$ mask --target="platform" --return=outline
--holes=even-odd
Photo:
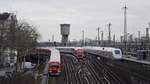
[[[136,57],[133,57],[123,56],[123,59],[126,60],[139,63],[143,64],[150,65],[150,61],[142,60],[137,60]]]

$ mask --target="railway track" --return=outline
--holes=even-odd
[[[67,67],[65,62],[66,62],[64,58],[65,57],[62,57],[62,61],[63,61],[65,66],[64,67],[64,72],[65,76],[64,74],[65,78],[65,83],[68,84],[70,83],[70,80],[68,79],[70,79],[68,75],[69,75],[68,72],[68,67]]]
[[[75,63],[74,60],[76,59],[69,58],[70,62],[71,60],[70,65],[73,71],[72,74],[74,75],[74,79],[76,82],[76,84],[83,84],[83,83],[80,76],[79,76],[78,72],[76,72],[75,64],[73,63]]]
[[[139,82],[145,82],[140,84],[147,84],[147,83],[150,83],[150,80],[149,77],[146,77],[146,76],[149,76],[146,74],[146,76],[143,75],[142,71],[138,73],[138,72],[136,71],[139,67],[135,70],[136,65],[134,65],[134,67],[129,67],[128,64],[126,63],[125,60],[122,62],[122,61],[112,61],[113,64],[113,63],[116,69],[120,70],[120,71],[123,71],[137,78]],[[129,68],[131,71],[129,71]],[[143,71],[145,71],[144,69]],[[114,68],[114,67],[111,67]],[[130,72],[133,71],[133,72]],[[141,67],[141,68],[143,68]],[[142,69],[141,69],[142,70]],[[148,73],[148,72],[147,73]]]
[[[93,78],[93,83],[97,84],[102,82],[100,78],[99,80],[99,76],[98,73],[93,69],[95,68],[92,64],[92,63],[87,62],[87,65],[88,69],[90,72]]]
[[[76,73],[75,68],[75,66],[73,59],[70,57],[66,57],[64,58],[63,59],[65,63],[66,61],[65,66],[66,66],[65,69],[66,84],[100,84],[98,83],[105,84],[123,84],[122,82],[120,83],[119,80],[121,79],[117,79],[116,75],[112,74],[113,72],[108,71],[107,68],[108,70],[107,65],[106,67],[103,63],[99,64],[99,62],[97,63],[98,62],[94,60],[95,63],[92,63],[90,59],[89,61],[88,58],[85,63],[82,63],[84,61],[80,61],[78,62],[82,62],[77,64],[79,65],[75,65],[77,66],[79,67],[79,71],[78,69]],[[85,66],[88,70],[89,71],[84,71],[83,69]],[[91,74],[89,75],[82,75],[87,73],[84,72],[88,72]],[[96,68],[97,66],[97,64],[101,66],[98,68]],[[103,72],[100,72],[101,71]]]
[[[79,67],[77,71],[78,77],[79,81],[80,79],[80,84],[86,84],[90,83],[89,79],[88,78],[90,75],[89,76],[87,72],[89,72],[85,66],[85,64],[81,63],[80,62],[77,66]]]
[[[99,83],[104,84],[111,84],[111,81],[109,80],[108,79],[104,74],[105,72],[104,73],[104,68],[102,66],[98,66],[95,62],[95,61],[92,57],[88,56],[89,61],[90,59],[91,64],[93,67],[95,71],[96,73],[97,71],[97,76],[99,80],[98,84]]]
[[[101,82],[104,84],[125,84],[125,83],[121,78],[120,80],[119,76],[115,75],[117,74],[112,71],[111,70],[109,66],[104,63],[101,59],[97,59],[96,55],[90,54],[89,52],[89,56],[94,56],[89,58],[93,61],[92,63],[96,70],[101,71],[103,72],[99,72],[99,78],[101,74],[103,77],[100,78],[104,81]]]
[[[92,77],[87,76],[87,72],[82,69],[86,67],[84,64],[86,64],[81,62],[83,61],[78,61],[78,63],[75,62],[76,59],[74,59],[71,57],[66,57],[62,59],[66,62],[65,64],[66,68],[65,66],[65,74],[66,80],[69,80],[65,82],[67,83],[65,84],[92,84],[91,81],[91,79]]]
[[[65,63],[66,61],[64,68],[66,80],[66,84],[75,84],[73,83],[78,84],[76,83],[77,81],[76,76],[74,70],[74,68],[72,64],[71,60],[68,59],[68,57],[64,57],[66,58],[62,58]]]
[[[105,79],[109,79],[111,82],[111,79],[114,83],[114,84],[118,83],[116,84],[138,84],[136,83],[143,84],[149,84],[150,82],[149,78],[148,80],[149,77],[148,76],[150,75],[146,74],[143,73],[149,73],[146,67],[146,71],[145,69],[141,69],[144,67],[146,66],[143,66],[142,64],[141,68],[139,67],[135,64],[131,64],[131,63],[125,60],[120,61],[116,60],[109,60],[100,56],[96,55],[97,54],[88,53],[89,55],[93,55],[90,57],[94,57],[92,59],[94,58],[97,61],[99,62],[96,64],[101,63],[98,65],[103,65],[101,66],[105,67],[106,70],[104,70],[105,76],[104,74],[105,78]],[[97,58],[98,56],[99,58],[99,59]],[[106,66],[103,66],[104,65]]]
[[[108,84],[125,84],[125,83],[122,79],[118,78],[120,77],[118,76],[112,71],[111,71],[110,67],[108,67],[101,59],[97,60],[95,57],[95,62],[96,64],[101,66],[102,68],[103,66],[103,70],[104,74],[103,73],[104,78],[108,81]]]
[[[106,77],[105,72],[103,67],[99,66],[95,63],[92,63],[95,69],[95,71],[97,71],[99,78],[101,81],[98,82],[101,82],[103,84],[111,84],[111,80],[110,80]]]
[[[78,63],[76,63],[72,57],[67,56],[63,56],[62,59],[62,60],[64,63],[65,64],[64,69],[64,77],[66,82],[64,83],[67,84],[124,84],[124,83],[113,71],[109,70],[110,68],[104,63],[103,62],[101,59],[99,60],[95,57],[90,57],[83,61],[83,60],[78,61]],[[55,84],[53,83],[48,83],[51,84]],[[54,83],[58,84],[56,82]],[[56,79],[54,80],[56,81]]]
[[[68,75],[70,79],[67,81],[70,81],[69,84],[72,84],[76,82],[74,79],[75,79],[75,75],[73,74],[74,72],[73,71],[73,67],[72,69],[71,64],[68,64],[71,62],[67,61],[68,63],[65,64],[66,68],[67,66],[68,72],[66,73],[70,73]]]

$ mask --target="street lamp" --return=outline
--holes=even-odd
[[[82,46],[84,46],[84,30],[82,30]]]
[[[97,35],[98,39],[98,46],[100,46],[100,37],[99,32],[100,28],[98,26],[97,30],[98,32],[97,33],[98,37]]]
[[[103,47],[103,31],[101,31],[101,44]]]

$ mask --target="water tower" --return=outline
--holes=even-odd
[[[65,46],[67,45],[69,33],[70,31],[70,24],[60,24],[60,29],[61,27],[60,31],[61,30],[62,39],[61,40],[62,45]]]

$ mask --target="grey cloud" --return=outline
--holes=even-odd
[[[140,31],[144,32],[146,31],[142,29],[143,25],[147,25],[147,24],[150,20],[150,10],[149,12],[150,5],[150,1],[148,0],[97,0],[10,0],[2,0],[0,4],[2,6],[2,10],[4,11],[9,9],[12,10],[17,11],[17,13],[18,17],[24,19],[28,20],[38,26],[39,31],[42,35],[43,39],[42,40],[44,41],[49,39],[53,33],[53,32],[57,32],[55,36],[57,36],[55,40],[60,40],[59,24],[62,23],[68,23],[72,24],[71,27],[71,32],[70,39],[80,38],[82,29],[86,30],[86,36],[90,37],[91,38],[95,38],[96,34],[96,29],[98,26],[101,27],[101,30],[104,30],[105,35],[107,38],[107,25],[110,21],[112,24],[112,30],[113,34],[116,33],[119,40],[119,36],[123,33],[123,10],[121,9],[125,4],[126,3],[128,7],[128,31],[129,33],[133,33],[135,29],[138,30],[142,30]],[[6,5],[2,5],[3,4],[7,4]]]

